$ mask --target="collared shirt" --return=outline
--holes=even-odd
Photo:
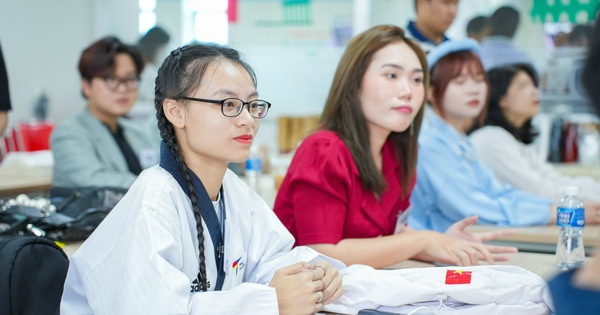
[[[277,196],[274,208],[276,214],[296,239],[296,245],[317,244],[321,243],[336,244],[344,238],[370,238],[394,233],[396,226],[398,215],[409,208],[409,197],[401,198],[401,170],[395,155],[393,143],[389,141],[385,143],[382,151],[383,175],[387,185],[379,201],[372,192],[365,189],[353,158],[345,143],[333,131],[319,131],[304,139],[294,156]]]
[[[467,137],[460,133],[447,123],[436,112],[431,112],[424,120],[419,138],[419,151],[417,173],[417,181],[411,200],[413,206],[409,219],[409,226],[418,229],[430,229],[443,232],[452,224],[469,216],[479,215],[478,223],[507,226],[546,225],[549,221],[551,201],[501,184],[495,179],[490,169],[481,162],[477,153]]]
[[[408,37],[411,38],[417,42],[425,52],[429,51],[439,44],[434,42],[433,40],[427,37],[418,30],[413,20],[409,22],[406,28],[407,32],[404,34]],[[442,42],[449,40],[449,39],[444,33]]]
[[[520,63],[528,64],[535,68],[535,66],[530,56],[523,51],[519,49],[512,43],[511,39],[503,36],[491,36],[486,38],[482,41],[481,48],[481,60],[486,71],[495,67],[509,64]]]

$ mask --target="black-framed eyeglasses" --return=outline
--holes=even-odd
[[[139,78],[135,77],[123,78],[119,78],[115,76],[111,75],[107,75],[109,76],[102,76],[100,77],[108,88],[113,91],[115,91],[120,87],[118,86],[123,85],[127,91],[131,91],[137,89],[139,80]]]
[[[272,104],[263,100],[255,100],[248,102],[244,102],[243,100],[236,98],[228,98],[221,100],[204,99],[200,98],[185,97],[181,97],[181,99],[217,104],[221,105],[221,110],[223,115],[227,117],[235,117],[239,115],[242,111],[244,106],[247,105],[248,110],[250,114],[253,118],[260,119],[264,118],[267,114]]]

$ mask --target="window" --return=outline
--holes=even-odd
[[[229,35],[228,32],[228,0],[172,0],[173,2],[169,1],[169,6],[175,4],[179,6],[179,14],[176,18],[167,16],[167,22],[178,23],[181,25],[179,32],[181,43],[184,44],[194,41],[201,42],[211,42],[221,44],[227,44]],[[138,0],[139,10],[140,8],[138,30],[140,34],[144,34],[151,28],[157,24],[157,0]],[[163,18],[161,14],[161,23]]]
[[[156,0],[138,0],[138,4],[140,9],[138,30],[140,34],[144,34],[151,28],[156,25]]]
[[[228,4],[228,0],[188,0],[191,11],[192,17],[193,40],[201,42],[212,42],[220,44],[228,44],[228,18],[227,14]]]

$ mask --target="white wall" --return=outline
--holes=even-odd
[[[244,59],[250,63],[257,74],[259,95],[273,104],[270,113],[261,123],[261,130],[256,141],[269,147],[272,153],[277,151],[277,117],[284,115],[317,115],[321,113],[336,68],[344,47],[336,45],[332,32],[333,27],[339,25],[352,25],[353,2],[349,0],[313,0],[311,7],[312,23],[304,25],[284,24],[281,0],[239,0],[238,21],[230,26],[230,45],[242,52]]]
[[[81,51],[93,41],[107,34],[115,34],[124,40],[131,41],[137,38],[137,0],[56,0],[52,1],[42,0],[0,1],[0,41],[7,66],[13,110],[10,114],[10,122],[13,123],[30,118],[36,100],[42,90],[46,91],[50,101],[49,115],[57,121],[61,121],[75,111],[79,111],[84,105],[84,101],[80,94],[80,85],[77,64]]]
[[[291,25],[282,23],[282,6],[280,0],[238,0],[238,21],[230,26],[231,45],[241,51],[258,73],[260,95],[274,103],[271,115],[264,121],[261,136],[266,136],[265,142],[274,142],[276,118],[281,115],[304,115],[320,113],[336,67],[344,48],[336,44],[332,32],[333,27],[353,25],[353,19],[367,11],[369,16],[361,20],[360,28],[378,24],[394,24],[405,27],[409,19],[414,18],[413,0],[313,0],[311,5],[312,23],[308,25]],[[11,94],[14,109],[10,115],[12,123],[29,118],[36,99],[42,90],[47,91],[50,101],[50,116],[59,122],[84,106],[85,102],[81,96],[77,64],[82,49],[101,36],[113,34],[133,44],[138,38],[137,0],[9,0],[0,2],[0,40],[8,68]],[[476,14],[489,14],[501,4],[509,3],[521,8],[523,19],[515,41],[533,54],[537,60],[544,60],[548,53],[543,43],[541,25],[530,22],[529,13],[532,1],[514,0],[460,0],[459,15],[448,33],[452,38],[463,38],[466,22]],[[173,48],[181,43],[184,13],[179,0],[158,0],[158,22],[171,33]]]

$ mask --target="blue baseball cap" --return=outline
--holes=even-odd
[[[429,69],[431,70],[436,63],[442,58],[451,53],[461,51],[471,51],[475,53],[478,57],[481,57],[481,50],[478,42],[474,40],[469,38],[470,39],[454,40],[448,40],[443,42],[435,47],[428,53],[426,57]]]

